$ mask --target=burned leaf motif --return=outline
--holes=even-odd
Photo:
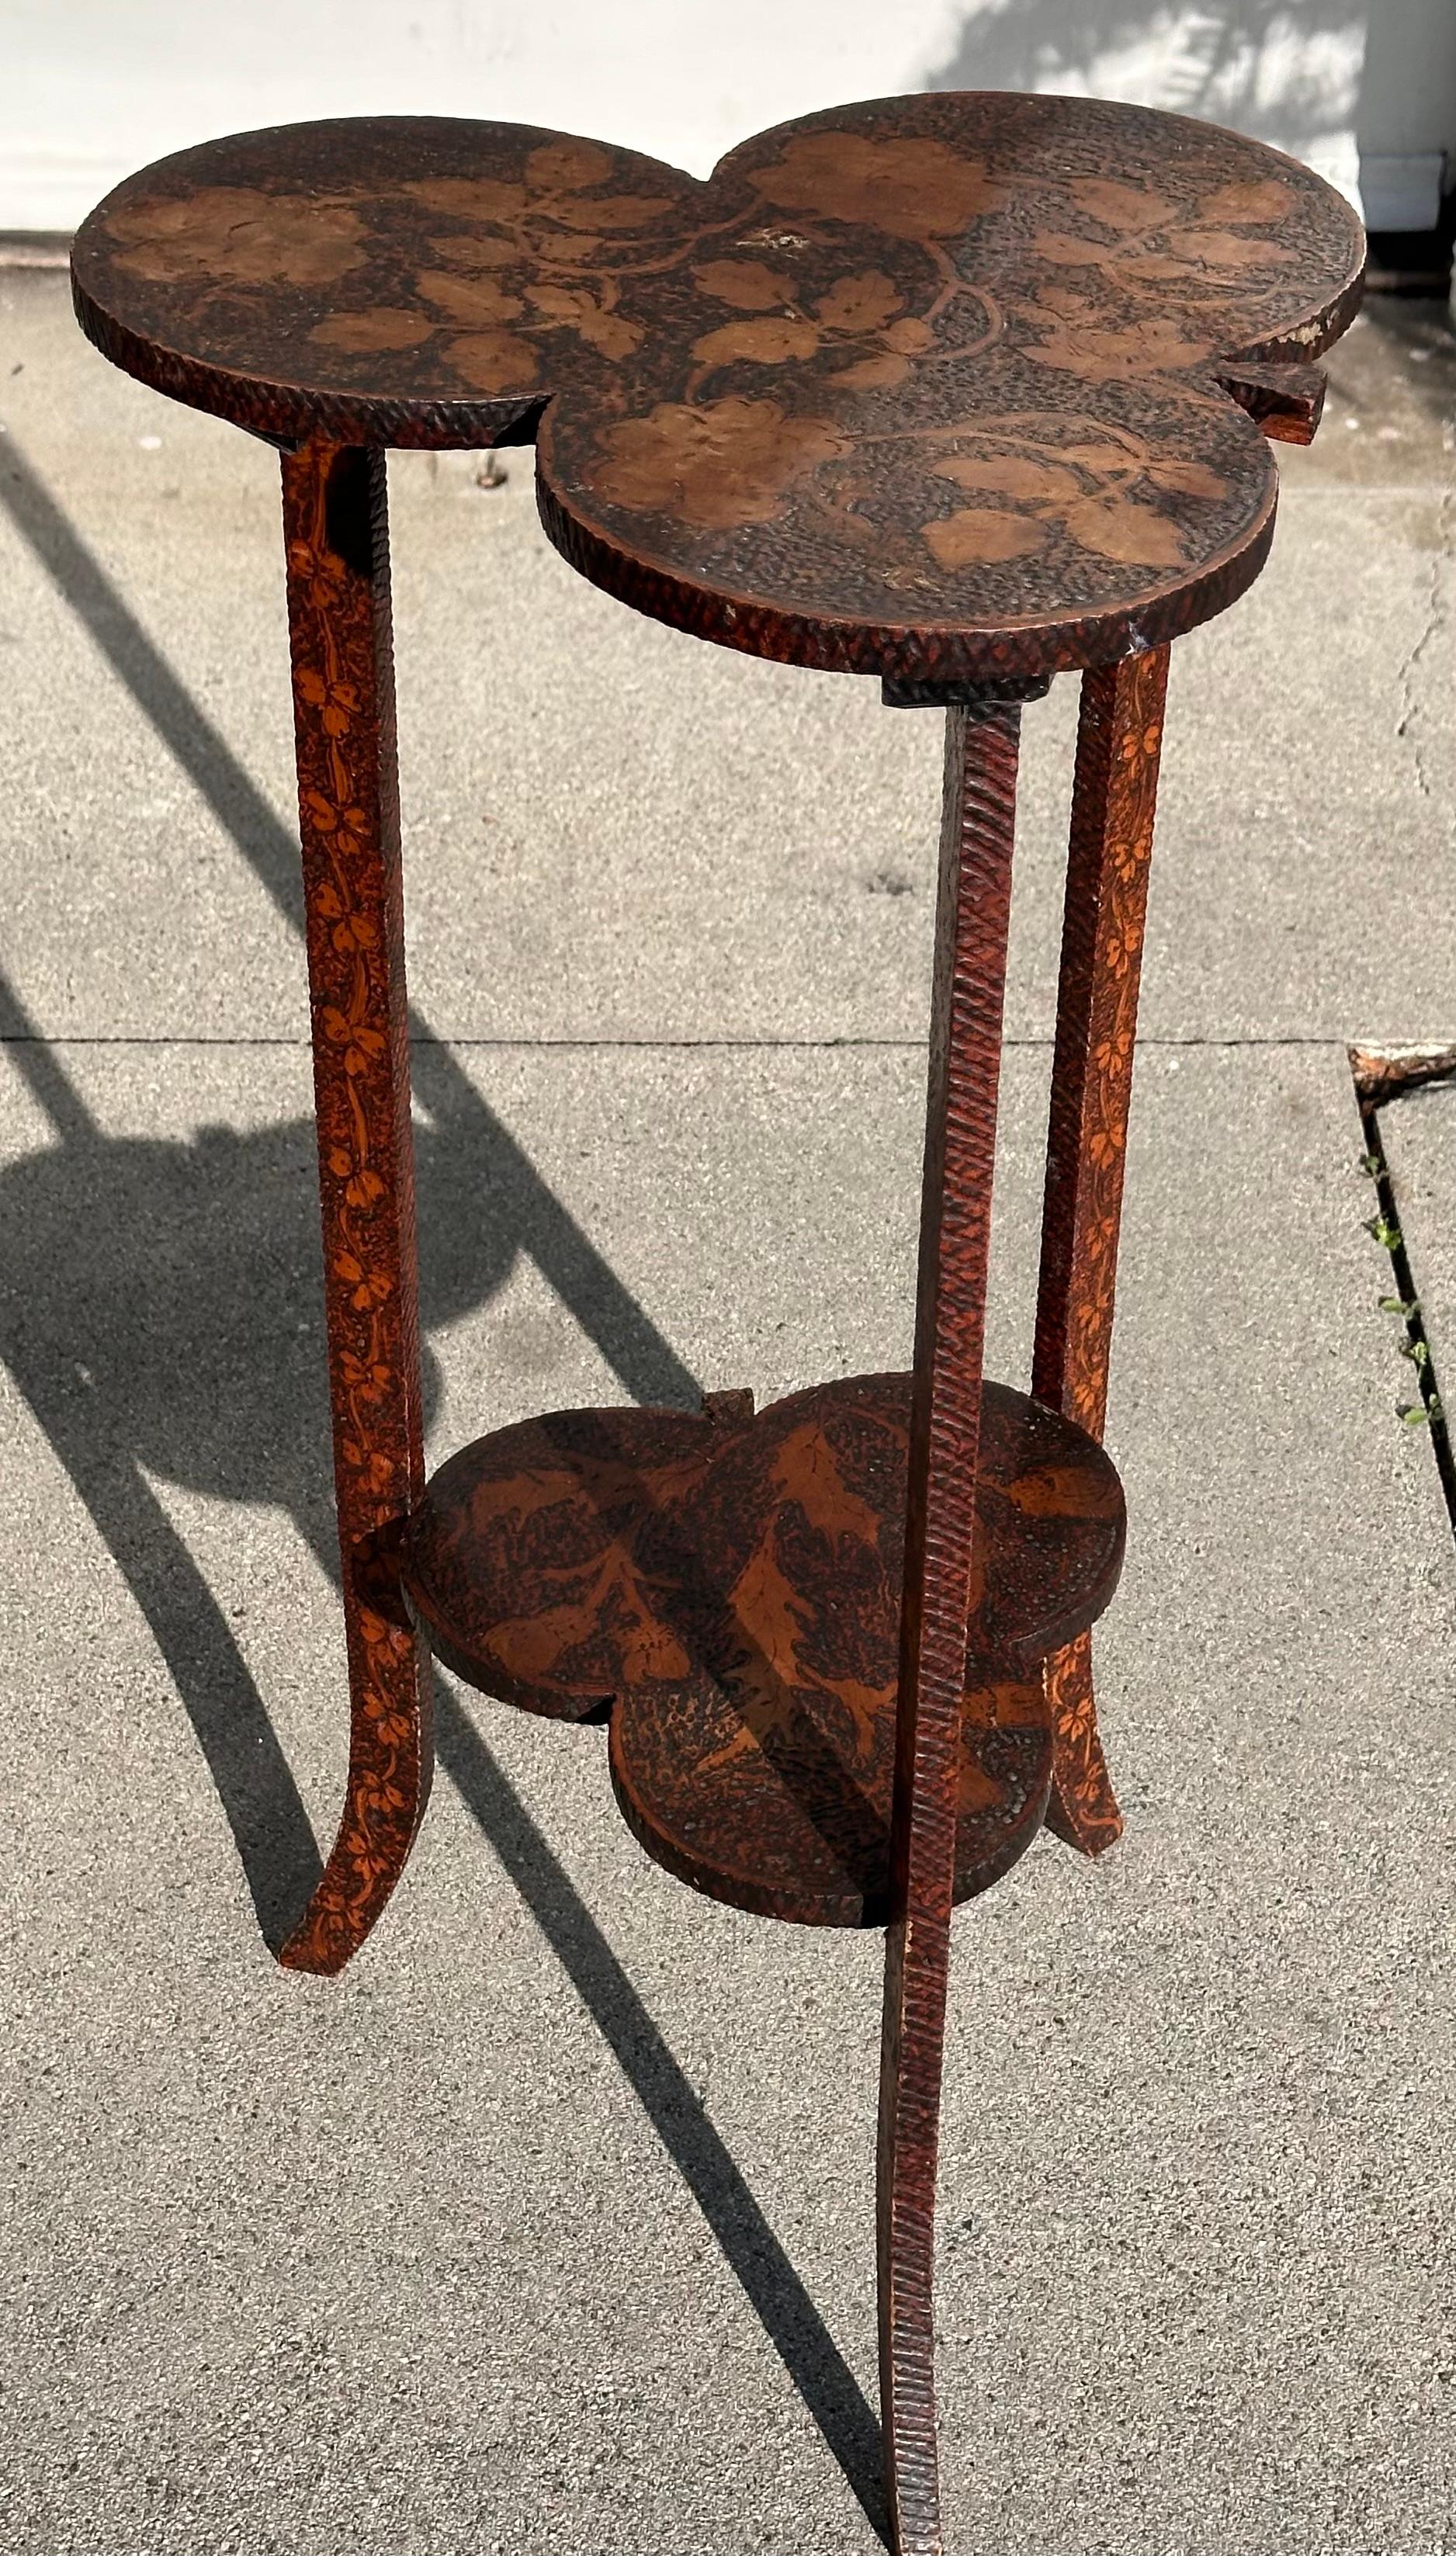
[[[565,137],[537,147],[528,155],[525,165],[526,178],[532,190],[548,194],[580,192],[603,184],[612,174],[612,157],[602,146],[578,137]]]
[[[377,1727],[386,1748],[404,1748],[415,1736],[414,1722],[403,1715],[390,1696],[381,1693],[377,1686],[366,1689],[363,1699],[363,1713]],[[388,1666],[407,1657],[411,1647],[411,1637],[400,1624],[386,1624],[381,1616],[373,1615],[366,1609],[361,1631],[370,1649],[384,1654],[381,1665]]]
[[[1055,266],[1113,268],[1123,256],[1122,244],[1113,245],[1087,236],[1042,230],[1034,235],[1032,245],[1035,255],[1044,262]]]
[[[1010,198],[1011,189],[988,177],[983,162],[931,137],[874,137],[848,132],[817,132],[798,136],[786,145],[777,163],[751,173],[751,185],[767,202],[807,217],[820,216],[905,238],[930,238],[963,233],[979,216]]]
[[[346,1555],[405,1508],[415,1487],[408,1381],[412,1355],[407,1264],[400,1254],[397,1133],[400,1103],[388,1031],[387,843],[380,840],[372,795],[378,748],[377,660],[372,595],[330,544],[330,470],[300,454],[284,464],[291,621],[294,642],[302,831],[314,1020],[320,1179],[338,1503]],[[418,1645],[404,1623],[391,1623],[368,1601],[346,1560],[346,1625],[354,1714],[348,1802],[340,1833],[303,1926],[283,1957],[292,1967],[336,1968],[356,1944],[403,1864],[423,1798]]]
[[[916,318],[897,319],[879,332],[883,350],[836,369],[832,377],[836,386],[863,388],[894,386],[908,377],[912,369],[912,358],[933,346],[935,333],[929,323]]]
[[[344,736],[361,708],[358,688],[353,684],[336,678],[328,679],[316,666],[303,666],[296,676],[297,687],[305,702],[320,712],[320,722],[326,734],[336,740]]]
[[[1171,492],[1216,501],[1227,494],[1226,481],[1207,464],[1191,460],[1171,458],[1152,461],[1147,466],[1145,475],[1158,486]]]
[[[169,284],[204,279],[246,285],[288,284],[301,287],[335,282],[362,264],[368,250],[360,212],[341,199],[222,187],[201,189],[186,196],[151,198],[117,208],[107,217],[119,264],[148,280]]]
[[[985,491],[983,502],[922,525],[922,540],[940,566],[949,570],[1008,562],[1042,549],[1048,539],[1046,528],[1034,515],[985,501],[1004,496],[1034,504],[1079,493],[1080,483],[1073,472],[1041,456],[1010,451],[987,455],[949,454],[933,464],[934,474],[970,491]]]
[[[1034,253],[1052,267],[1100,270],[1114,287],[1134,288],[1170,283],[1210,285],[1223,291],[1240,282],[1250,269],[1276,267],[1294,262],[1296,252],[1284,243],[1245,235],[1236,224],[1270,224],[1288,210],[1281,181],[1223,190],[1200,205],[1194,218],[1178,217],[1174,207],[1158,193],[1115,180],[1070,181],[1065,193],[1075,208],[1115,238],[1110,240],[1051,226],[1033,236]]]
[[[905,298],[892,279],[877,269],[840,277],[812,304],[812,319],[795,306],[792,281],[758,262],[724,260],[695,271],[695,283],[715,298],[763,316],[723,325],[694,340],[692,354],[698,363],[712,368],[733,361],[769,364],[807,360],[827,347],[858,342],[868,349],[831,377],[838,386],[857,388],[890,387],[906,379],[911,368],[911,358],[933,343],[933,329],[923,320],[902,316]]]
[[[1183,563],[1184,545],[1177,524],[1154,509],[1121,493],[1083,495],[1058,506],[1061,523],[1079,545],[1105,559],[1129,566],[1177,567]]]
[[[381,309],[332,315],[309,330],[309,342],[342,352],[361,354],[400,350],[420,344],[432,333],[433,322],[415,312]]]
[[[1137,967],[1125,962],[1141,941],[1153,831],[1166,653],[1158,650],[1135,660],[1115,679],[1099,678],[1103,714],[1113,718],[1115,757],[1109,799],[1096,827],[1102,879],[1087,883],[1102,909],[1091,978],[1081,989],[1091,1066],[1075,1130],[1067,1128],[1060,1151],[1064,1177],[1076,1162],[1075,1195],[1063,1198],[1071,1249],[1065,1335],[1055,1356],[1055,1375],[1044,1370],[1036,1389],[1098,1438],[1104,1424],[1127,1122],[1136,1029]],[[1089,1640],[1084,1634],[1046,1664],[1045,1685],[1052,1718],[1058,1830],[1093,1854],[1119,1835],[1121,1823],[1097,1735]]]
[[[379,935],[376,920],[369,913],[351,913],[336,924],[332,936],[333,947],[339,952],[365,954],[371,952],[379,945]]]
[[[880,332],[904,308],[904,297],[891,279],[876,269],[840,278],[814,306],[820,320],[830,329],[853,335]]]
[[[428,245],[441,264],[418,277],[420,294],[462,331],[449,342],[448,358],[462,382],[480,392],[504,394],[533,388],[540,378],[541,357],[528,332],[565,327],[609,361],[623,360],[640,347],[645,330],[614,308],[611,292],[551,280],[551,269],[579,275],[606,235],[639,230],[672,208],[670,196],[587,193],[611,181],[613,156],[594,143],[564,137],[529,152],[520,180],[452,179],[414,182],[408,192],[427,209],[473,225],[469,231],[433,237]]]
[[[427,209],[485,225],[517,228],[529,217],[541,217],[579,231],[629,231],[641,227],[671,208],[670,196],[619,194],[583,198],[586,190],[602,186],[613,176],[613,156],[596,143],[564,139],[536,147],[526,158],[522,180],[452,179],[414,182],[407,191]]]
[[[344,1071],[351,1077],[367,1075],[372,1064],[382,1058],[386,1051],[386,1041],[379,1030],[334,1006],[324,1006],[319,1017],[324,1037],[332,1043],[344,1048]]]
[[[417,288],[422,297],[458,326],[472,329],[502,323],[522,316],[525,305],[519,294],[508,290],[489,272],[468,276],[441,270],[425,270],[417,277]]]
[[[358,1811],[369,1819],[380,1820],[396,1816],[405,1809],[407,1797],[394,1776],[371,1769],[360,1773],[355,1786],[355,1800]]]
[[[326,616],[336,608],[342,590],[338,563],[315,546],[291,540],[286,546],[286,557],[290,575],[299,583],[302,596],[315,613]]]
[[[701,529],[723,529],[776,518],[791,485],[825,462],[846,456],[851,442],[822,417],[788,416],[778,402],[729,396],[700,406],[663,403],[646,418],[628,419],[609,429],[601,441],[602,463],[593,474],[594,489],[609,502],[633,511],[663,512]]]
[[[1047,1464],[1020,1475],[1007,1486],[1006,1497],[1020,1512],[1029,1516],[1091,1519],[1117,1516],[1122,1504],[1122,1493],[1116,1481],[1087,1468]]]
[[[1027,556],[1044,546],[1048,537],[1045,527],[1032,517],[989,506],[960,510],[948,517],[934,519],[922,527],[924,542],[941,568],[953,570],[975,565],[996,564]]]
[[[761,260],[721,259],[693,268],[693,280],[698,291],[739,311],[764,312],[784,309],[794,301],[794,290],[791,280],[765,265]]]
[[[831,377],[836,387],[859,389],[890,388],[905,380],[911,368],[903,356],[892,351],[865,357],[837,369]]]
[[[1248,238],[1229,230],[1189,228],[1170,234],[1165,255],[1177,258],[1179,264],[1218,275],[1236,275],[1247,267],[1294,263],[1296,252],[1288,245],[1260,238]]]
[[[713,368],[733,361],[772,365],[790,360],[802,360],[816,353],[821,343],[820,330],[809,320],[782,317],[766,317],[727,323],[695,340],[691,352],[698,362]]]
[[[526,286],[526,297],[547,325],[567,327],[607,357],[618,358],[634,352],[643,340],[643,328],[605,308],[590,291],[549,284]]]
[[[529,200],[527,188],[522,183],[481,177],[411,182],[405,192],[429,210],[485,225],[513,224],[525,211]]]
[[[1057,523],[1083,549],[1126,566],[1178,567],[1185,557],[1184,538],[1177,522],[1131,492],[1141,477],[1175,494],[1210,501],[1226,494],[1219,475],[1195,460],[1149,461],[1143,449],[1071,444],[1049,450],[1021,448],[981,453],[949,453],[932,464],[933,473],[970,492],[984,492],[981,503],[922,526],[922,538],[940,566],[953,569],[1026,557],[1044,546],[1049,524]],[[1015,500],[1017,511],[994,500]]]
[[[450,339],[447,356],[458,377],[470,387],[484,393],[507,393],[529,390],[539,381],[540,353],[529,338],[512,334],[505,326],[479,329]]]
[[[1007,452],[984,456],[952,454],[934,464],[934,474],[967,489],[983,489],[1031,500],[1079,495],[1081,484],[1074,471],[1053,460],[1029,452]]]
[[[1042,333],[1024,350],[1031,361],[1094,382],[1132,378],[1151,372],[1188,370],[1206,359],[1212,350],[1212,340],[1189,337],[1176,322],[1165,319],[1140,320],[1119,330],[1099,325],[1076,295],[1066,296],[1058,316],[1049,318],[1045,306],[1055,306],[1060,298],[1048,292],[1040,305],[1023,305],[1022,316]]]
[[[341,806],[319,791],[309,788],[303,794],[304,809],[313,829],[337,855],[349,860],[362,855],[368,848],[368,819],[362,807],[353,804]]]
[[[672,209],[672,198],[666,196],[618,196],[603,198],[594,197],[582,203],[562,198],[537,208],[548,212],[552,220],[581,231],[616,232],[640,230]]]
[[[1132,1033],[1125,1027],[1117,1026],[1093,1046],[1093,1059],[1104,1086],[1117,1086],[1130,1070],[1133,1050]],[[1125,847],[1123,860],[1115,863],[1116,873],[1125,884],[1139,865],[1135,857],[1132,869],[1128,866]]]
[[[1275,178],[1229,182],[1205,198],[1201,207],[1204,220],[1213,225],[1272,224],[1288,219],[1295,202],[1294,190],[1287,181]]]
[[[1152,189],[1123,181],[1096,178],[1068,181],[1065,192],[1077,209],[1111,229],[1145,232],[1174,218],[1175,207]]]
[[[519,264],[521,253],[514,242],[488,232],[458,233],[430,237],[427,246],[442,262],[474,274]]]

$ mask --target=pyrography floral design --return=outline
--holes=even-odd
[[[559,393],[552,443],[571,437],[571,475],[584,501],[678,524],[699,540],[788,518],[898,591],[942,588],[948,600],[1037,577],[1067,553],[1165,582],[1195,566],[1248,511],[1221,460],[1236,433],[1214,378],[1222,350],[1251,342],[1307,291],[1308,252],[1298,233],[1304,179],[1232,164],[1222,142],[1199,162],[1094,165],[1037,147],[1036,109],[1019,104],[1008,140],[947,101],[947,131],[816,124],[734,153],[708,187],[585,139],[501,135],[475,166],[315,188],[221,185],[122,201],[106,215],[117,265],[236,320],[252,299],[260,317],[286,292],[290,340],[309,345],[341,391],[397,378],[402,398],[543,400]],[[1145,448],[1135,468],[1111,397],[1132,382],[1144,388]],[[1062,431],[1066,378],[1085,386],[1080,441]],[[1014,137],[1025,114],[1031,139],[1023,166]]]
[[[824,419],[787,414],[776,400],[726,397],[701,407],[666,403],[644,419],[630,419],[606,432],[598,486],[607,500],[630,509],[667,513],[699,527],[716,528],[772,519],[791,482],[852,449],[848,439]]]
[[[346,201],[218,186],[182,197],[158,197],[115,209],[108,221],[119,246],[118,263],[154,283],[209,278],[235,286],[320,286],[335,282],[365,263],[369,243],[362,214]]]
[[[940,566],[949,569],[1026,557],[1040,550],[1059,530],[1096,556],[1131,566],[1177,569],[1186,557],[1179,521],[1149,501],[1155,491],[1184,499],[1217,501],[1224,493],[1224,481],[1205,462],[1160,455],[1132,431],[1063,415],[1049,442],[1045,425],[1034,417],[1006,420],[978,433],[953,433],[953,446],[928,462],[929,474],[965,494],[970,501],[922,525],[924,543]]]
[[[808,219],[822,218],[910,240],[964,234],[980,216],[1012,199],[1012,187],[989,176],[983,160],[934,137],[916,136],[874,137],[835,129],[800,135],[787,144],[777,162],[752,172],[750,183],[765,203]]]
[[[285,465],[286,535],[298,722],[300,801],[314,1027],[315,1083],[335,1462],[351,1688],[355,1697],[349,1786],[340,1832],[305,1919],[282,1955],[290,1967],[337,1969],[369,1926],[403,1865],[423,1805],[426,1779],[420,1645],[397,1603],[371,1589],[371,1559],[379,1536],[395,1530],[423,1488],[407,1086],[391,1046],[391,969],[398,964],[398,852],[377,803],[380,722],[385,716],[371,581],[330,539],[330,456],[303,452]],[[364,456],[340,455],[346,475]],[[362,503],[355,484],[343,502]]]
[[[417,182],[409,192],[431,214],[453,218],[458,227],[430,238],[434,262],[416,274],[417,294],[455,331],[445,343],[446,358],[464,383],[482,392],[532,388],[540,377],[544,336],[562,328],[611,362],[629,358],[643,342],[643,325],[620,313],[621,278],[613,269],[623,242],[672,210],[672,196],[599,191],[614,177],[613,155],[589,141],[563,140],[539,146],[527,155],[521,179],[444,179]]]
[[[1100,1440],[1105,1418],[1141,963],[1167,672],[1167,651],[1161,648],[1089,678],[1084,695],[1069,884],[1078,931],[1064,952],[1049,1157],[1060,1169],[1048,1211],[1032,1390]],[[1053,1732],[1053,1826],[1093,1854],[1114,1842],[1123,1827],[1098,1738],[1089,1636],[1083,1635],[1047,1662],[1044,1675]]]
[[[706,189],[584,141],[489,135],[462,168],[438,132],[416,177],[398,128],[369,186],[291,171],[287,135],[256,146],[274,181],[133,189],[92,226],[126,285],[109,349],[159,348],[158,384],[209,406],[225,381],[235,417],[267,434],[449,443],[519,430],[555,394],[546,447],[565,520],[584,535],[595,503],[626,518],[606,539],[652,574],[647,542],[723,606],[824,560],[931,598],[924,626],[1032,619],[1026,598],[1089,613],[1185,580],[1258,523],[1268,457],[1217,388],[1224,357],[1298,355],[1338,314],[1352,277],[1349,238],[1304,236],[1314,182],[1297,173],[1199,183],[1199,145],[1167,154],[1100,107],[1106,154],[1001,148],[1065,102],[943,100],[854,117],[747,146]],[[335,1452],[353,1715],[347,1807],[323,1880],[285,1960],[335,1969],[363,1936],[404,1864],[427,1783],[426,1685],[401,1595],[401,1539],[423,1514],[408,1097],[385,630],[357,503],[364,478],[382,502],[383,455],[289,448],[285,476]],[[719,1792],[758,1786],[772,1823],[786,1781],[832,1754],[849,1785],[827,1801],[852,1859],[867,1796],[883,1861],[898,1665],[899,1572],[887,1548],[905,1507],[865,1503],[830,1425],[786,1440],[768,1503],[726,1579],[734,1642],[705,1650],[699,1537],[713,1465],[640,1495],[636,1551],[615,1548],[606,1478],[581,1485],[600,1536],[569,1564],[529,1513],[543,1486],[517,1475],[501,1490],[516,1616],[491,1625],[522,1679],[561,1677],[581,1642],[610,1655],[614,1775],[650,1821],[653,1753],[662,1804],[675,1781],[667,1723],[705,1660],[713,1667],[713,1710],[677,1762]],[[1163,670],[1160,654],[1087,685],[1119,687],[1080,997],[1075,1103],[1051,1150],[1066,1165],[1067,1274],[1052,1373],[1038,1352],[1037,1394],[1101,1433]],[[1079,1636],[1025,1685],[980,1662],[965,1700],[959,1815],[1004,1861],[1008,1831],[1040,1815],[1052,1722],[1057,1823],[1094,1850],[1120,1826],[1097,1740],[1088,1639]],[[1115,1482],[1085,1470],[1086,1449],[1000,1481],[1021,1530],[1053,1524],[1067,1545],[1121,1508]],[[968,1555],[978,1629],[993,1627],[1005,1572]],[[247,170],[244,141],[213,166]],[[494,417],[475,401],[527,401]]]

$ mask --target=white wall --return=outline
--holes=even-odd
[[[1097,91],[1212,114],[1294,149],[1354,192],[1357,147],[1392,155],[1456,149],[1456,0],[0,0],[0,229],[68,229],[121,175],[168,151],[217,133],[322,114],[405,111],[506,116],[610,136],[705,174],[724,147],[765,125],[824,104],[926,86],[1010,86]]]

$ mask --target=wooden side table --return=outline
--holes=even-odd
[[[77,237],[72,272],[81,326],[124,369],[281,446],[351,1732],[347,1804],[327,1868],[282,1959],[335,1973],[363,1941],[406,1862],[429,1782],[426,1647],[484,1692],[541,1714],[609,1717],[612,1783],[647,1852],[707,1894],[801,1923],[888,1925],[879,2170],[881,2358],[889,2505],[903,2556],[939,2549],[931,2307],[937,2130],[951,1908],[1008,1869],[1043,1821],[1093,1854],[1121,1828],[1096,1732],[1089,1634],[1121,1567],[1124,1497],[1101,1444],[1144,914],[1169,641],[1235,600],[1268,556],[1276,490],[1268,439],[1309,440],[1324,387],[1312,363],[1357,308],[1364,241],[1344,200],[1298,165],[1216,127],[1090,100],[943,93],[833,110],[747,142],[704,185],[639,156],[532,128],[421,119],[328,122],[221,140],[158,164],[109,195]],[[750,1392],[709,1396],[702,1411],[560,1412],[489,1435],[424,1477],[385,496],[385,450],[535,441],[545,528],[578,571],[643,611],[725,646],[881,680],[887,703],[948,714],[913,1372],[813,1385],[756,1415]],[[1031,1395],[982,1381],[982,1339],[1021,707],[1066,669],[1083,670]]]

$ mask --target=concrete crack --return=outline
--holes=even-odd
[[[1431,565],[1424,622],[1419,635],[1397,670],[1396,682],[1400,707],[1395,730],[1398,739],[1409,743],[1417,788],[1424,798],[1435,796],[1421,743],[1419,706],[1415,692],[1415,678],[1419,666],[1449,618],[1443,587],[1443,576],[1456,529],[1456,485],[1447,485],[1439,499],[1437,539]]]
[[[1456,1534],[1456,1455],[1450,1421],[1442,1398],[1421,1303],[1411,1266],[1384,1139],[1379,1111],[1408,1089],[1456,1075],[1456,1048],[1385,1058],[1377,1051],[1351,1047],[1349,1055],[1365,1147],[1363,1168],[1374,1183],[1378,1211],[1365,1227],[1389,1256],[1395,1293],[1380,1300],[1381,1310],[1398,1316],[1405,1334],[1402,1353],[1411,1363],[1418,1400],[1395,1406],[1402,1421],[1425,1425],[1452,1530]]]

